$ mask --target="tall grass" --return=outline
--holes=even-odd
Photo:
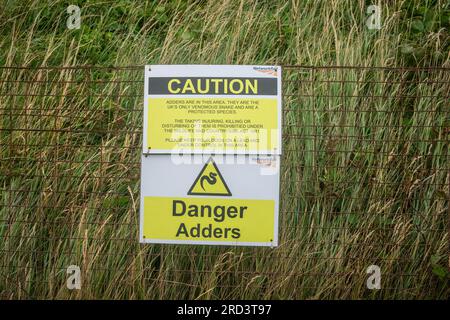
[[[294,299],[345,298],[448,298],[448,210],[449,187],[448,117],[449,71],[443,70],[284,68],[284,126],[279,249],[158,245],[138,244],[139,172],[143,68],[112,69],[104,67],[164,63],[247,64],[272,64],[318,66],[346,66],[449,67],[448,14],[445,1],[391,1],[382,3],[382,30],[368,30],[365,25],[367,1],[169,1],[160,3],[76,1],[82,9],[81,30],[66,29],[67,3],[60,1],[3,1],[0,5],[0,65],[31,68],[0,68],[0,189],[0,297],[7,299],[59,298],[64,299],[95,298],[213,299],[254,298]],[[375,263],[382,270],[382,289],[373,291],[366,289],[366,268]],[[66,267],[77,264],[82,270],[82,289],[71,291],[66,288]],[[45,68],[89,65],[102,66],[98,68]]]

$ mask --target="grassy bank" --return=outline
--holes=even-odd
[[[0,6],[0,189],[0,298],[154,298],[158,299],[187,298],[280,298],[446,298],[450,294],[448,265],[449,135],[449,71],[434,69],[415,70],[411,67],[449,67],[448,14],[444,1],[388,1],[382,3],[382,29],[367,30],[366,1],[235,1],[163,2],[159,3],[75,1],[82,9],[80,29],[67,30],[67,3],[58,1],[2,1]],[[193,246],[138,245],[138,223],[143,69],[140,65],[157,63],[272,64],[315,66],[377,66],[406,68],[364,68],[342,69],[285,67],[284,72],[284,147],[281,188],[280,245],[278,249]],[[67,266],[79,265],[82,272],[82,290],[70,292],[65,286]],[[367,266],[377,264],[382,270],[382,289],[373,291],[366,289]],[[138,66],[117,69],[111,66]],[[92,65],[100,67],[69,68]]]

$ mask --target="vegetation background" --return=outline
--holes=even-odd
[[[446,299],[449,295],[448,201],[449,197],[448,105],[449,85],[449,3],[441,0],[381,1],[307,0],[279,1],[24,1],[0,0],[0,239],[0,297],[7,299],[61,298],[198,299],[270,298],[274,299],[373,298]],[[282,174],[280,244],[278,249],[193,246],[140,245],[137,239],[139,203],[139,165],[143,64],[285,64],[284,79],[284,149]],[[382,289],[366,289],[366,268],[375,263],[382,269]],[[82,273],[82,290],[66,289],[66,267],[78,264]],[[367,7],[373,3],[381,6],[381,30],[370,30],[366,27]],[[70,30],[66,26],[68,4],[81,7],[81,29]],[[384,67],[339,69],[291,67],[295,66],[351,66]]]

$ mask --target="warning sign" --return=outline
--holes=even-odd
[[[210,244],[233,245],[277,246],[278,241],[279,156],[228,156],[208,156],[196,155],[184,156],[183,163],[177,163],[171,155],[143,156],[141,175],[141,227],[140,232],[141,242],[146,243]]]
[[[278,245],[279,175],[281,148],[282,115],[281,104],[281,66],[189,65],[152,65],[145,67],[143,137],[143,149],[141,161],[140,242],[147,243],[273,246]]]
[[[228,187],[216,165],[212,157],[211,157],[205,165],[189,190],[188,195],[209,195],[228,196],[232,195]]]
[[[281,68],[277,66],[241,66],[219,65],[153,65],[145,68],[144,120],[143,153],[150,154],[185,153],[203,154],[207,153],[222,154],[281,154]]]

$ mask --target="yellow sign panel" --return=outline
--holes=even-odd
[[[225,181],[215,163],[211,157],[201,171],[188,193],[190,195],[213,195],[230,196],[232,195]]]
[[[272,242],[274,238],[274,211],[275,201],[271,200],[238,199],[222,198],[182,198],[146,196],[144,200],[143,239],[186,241],[227,242],[265,243]]]
[[[207,149],[230,153],[240,152],[261,153],[273,152],[275,150],[280,150],[279,141],[279,123],[278,102],[277,98],[260,98],[256,97],[234,98],[156,98],[150,97],[148,103],[146,139],[147,143],[146,147],[149,151],[156,150],[170,152],[176,150],[203,150]]]

